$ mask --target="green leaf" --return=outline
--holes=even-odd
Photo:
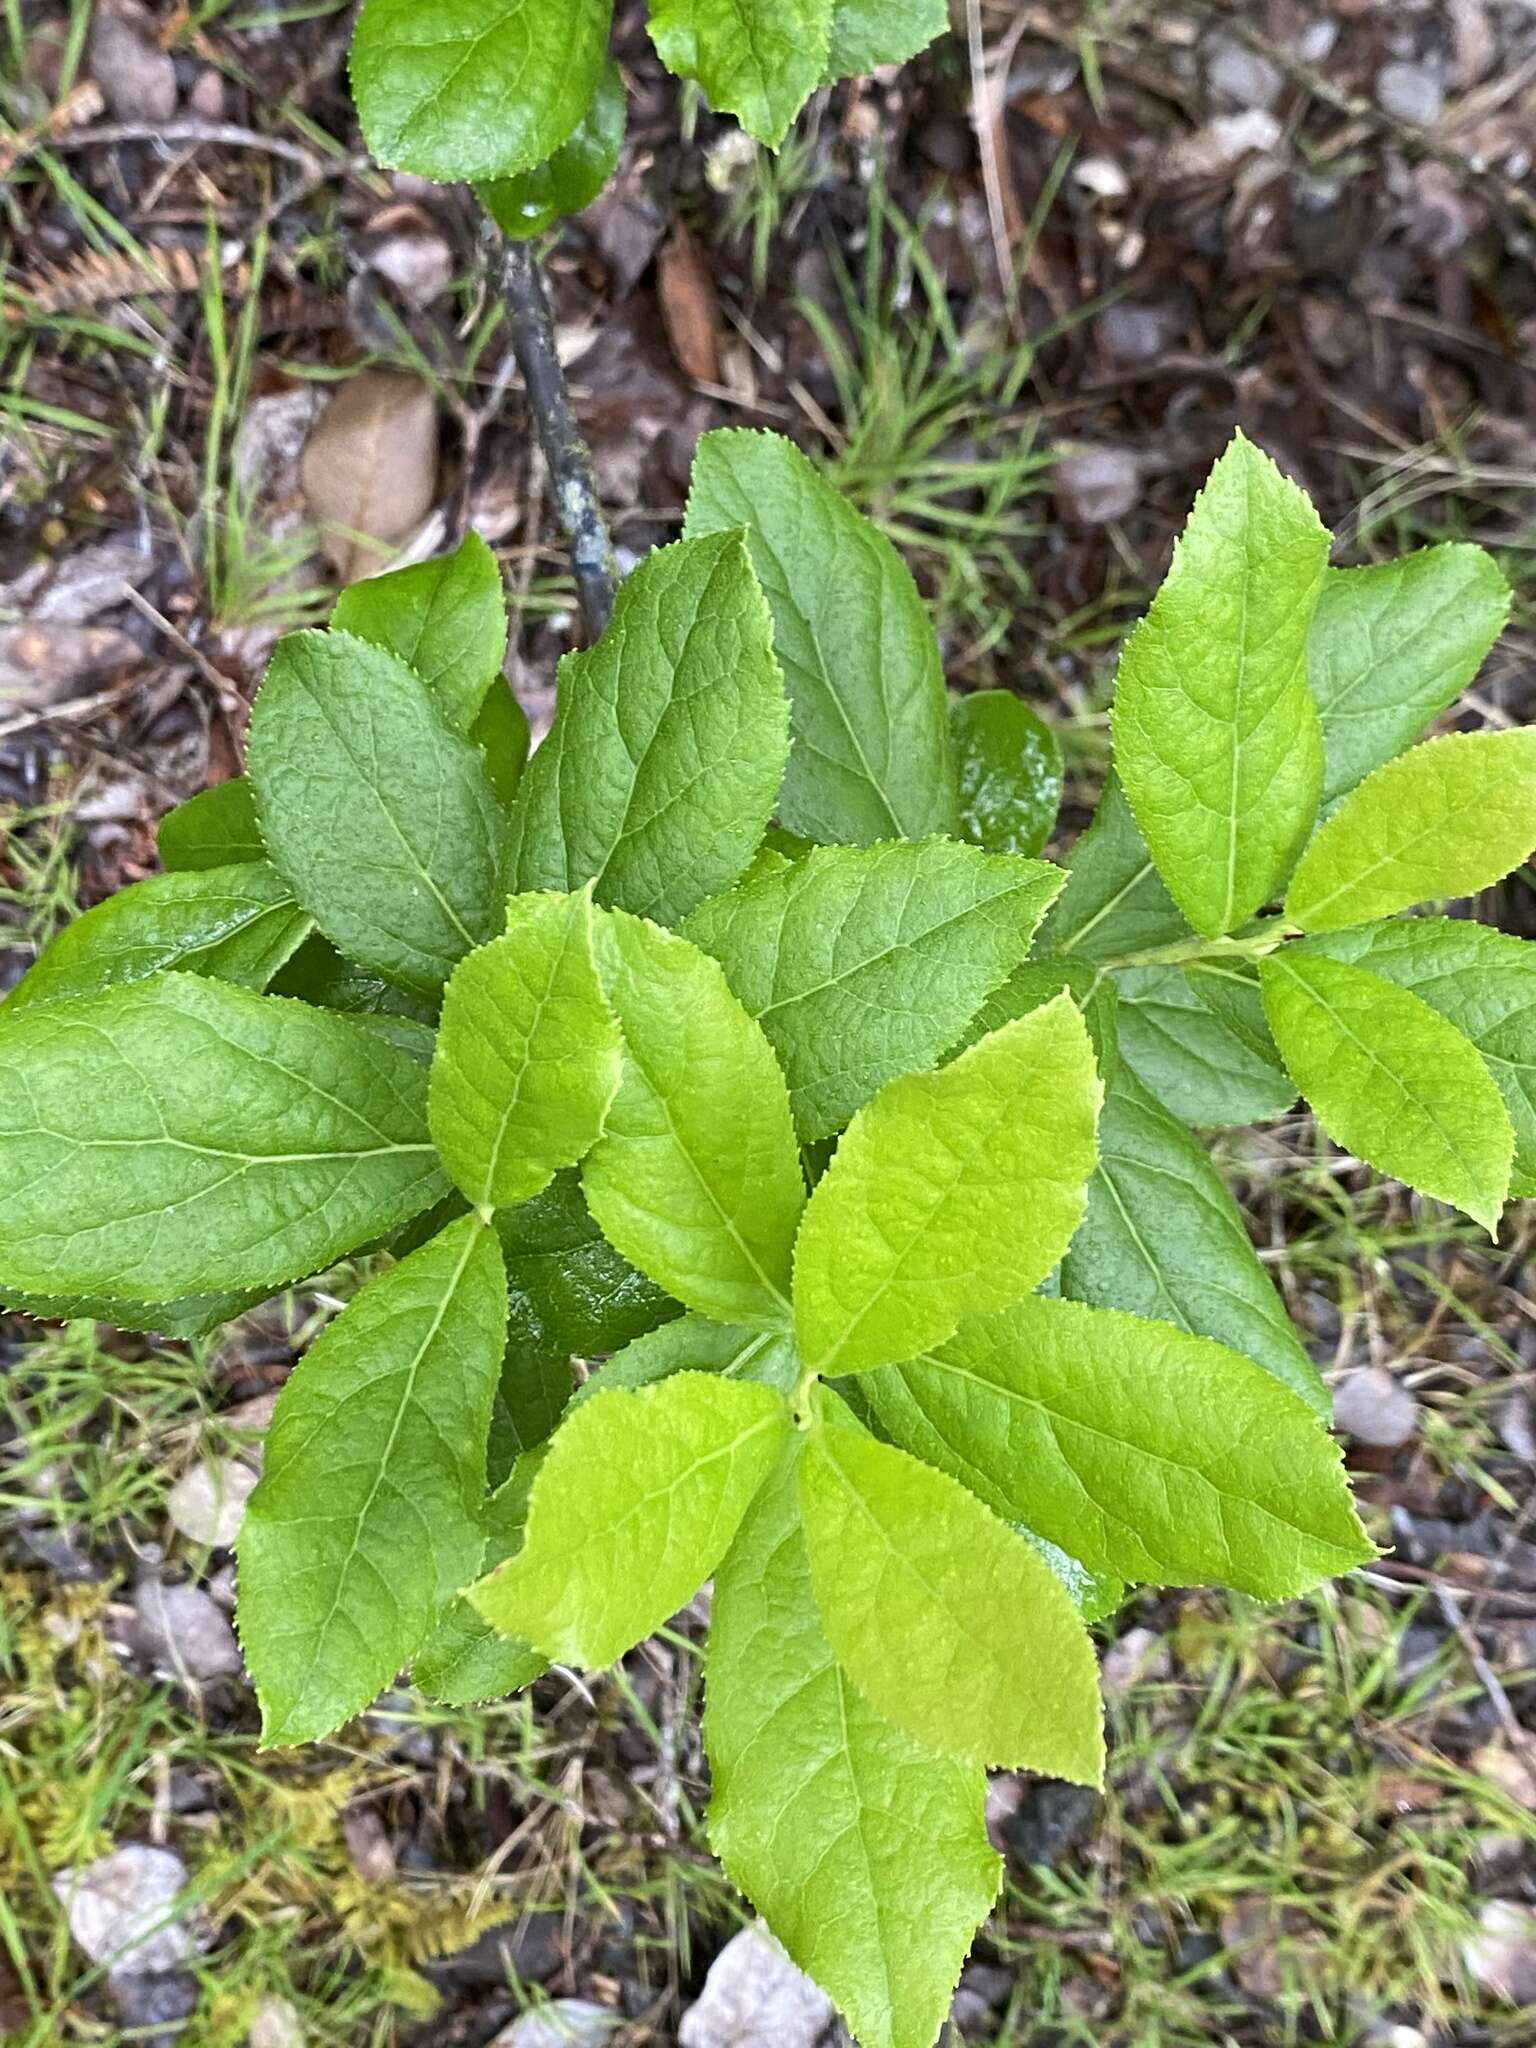
[[[587,1156],[582,1177],[589,1208],[612,1245],[688,1306],[721,1321],[773,1327],[788,1318],[792,1250],[805,1194],[786,1087],[767,1038],[732,995],[719,965],[688,942],[620,911],[600,920],[597,933],[599,969],[625,1039],[623,1076],[602,1136]]]
[[[1068,1591],[1029,1542],[951,1477],[853,1428],[824,1424],[812,1432],[802,1461],[801,1500],[812,1579],[822,1624],[840,1664],[874,1708],[929,1748],[974,1763],[1028,1768],[1093,1786],[1102,1782],[1104,1750],[1096,1664],[1092,1645]]]
[[[214,868],[242,862],[266,861],[266,849],[257,826],[254,797],[248,778],[238,776],[203,791],[166,813],[159,822],[157,842],[161,865],[167,872]]]
[[[508,646],[507,606],[500,571],[492,551],[477,533],[470,531],[457,551],[352,584],[338,597],[331,625],[394,655],[426,684],[444,724],[460,735],[469,734],[492,681],[500,675]]]
[[[1343,931],[1305,942],[1302,950],[1363,967],[1419,997],[1471,1041],[1486,1063],[1503,1096],[1515,1131],[1516,1153],[1511,1193],[1521,1196],[1536,1195],[1536,944],[1469,921],[1443,918],[1413,918]]]
[[[224,867],[181,871],[153,877],[120,891],[61,930],[7,998],[7,1009],[70,997],[141,980],[170,967],[262,990],[308,934],[310,922],[274,869],[263,862],[250,861]]]
[[[1046,958],[1024,961],[982,1004],[953,1050],[963,1049],[1005,1025],[1038,1009],[1054,997],[1067,992],[1082,1013],[1092,1042],[1099,1073],[1106,1085],[1119,1066],[1116,1027],[1118,999],[1114,978],[1100,973],[1092,963],[1069,955],[1053,954]]]
[[[781,823],[813,840],[858,843],[955,831],[957,814],[944,681],[934,630],[910,572],[888,539],[825,481],[802,453],[783,437],[745,430],[706,433],[696,451],[685,528],[689,536],[745,529],[751,559],[773,614],[775,645],[790,693],[794,742],[779,804]]]
[[[608,1392],[574,1409],[551,1442],[534,1484],[524,1547],[471,1590],[470,1598],[482,1616],[501,1632],[530,1642],[551,1659],[591,1668],[606,1667],[686,1604],[719,1562],[791,1427],[783,1398],[769,1388],[689,1372],[635,1392]]]
[[[1016,1522],[1014,1526],[1044,1560],[1066,1589],[1083,1622],[1090,1626],[1110,1617],[1124,1605],[1129,1590],[1125,1581],[1114,1574],[1093,1572],[1081,1562],[1025,1524]]]
[[[487,1479],[492,1486],[499,1486],[510,1474],[517,1460],[545,1443],[552,1436],[572,1398],[574,1385],[570,1359],[565,1353],[532,1349],[514,1331],[503,1359],[494,1400],[487,1449]]]
[[[324,936],[312,932],[273,979],[270,993],[292,997],[321,1008],[341,1011],[356,1017],[384,1017],[409,1020],[428,1027],[434,1027],[439,1004],[398,987],[381,976],[348,962]]]
[[[1066,884],[1043,924],[1039,945],[1041,953],[1067,952],[1096,963],[1189,939],[1191,930],[1160,878],[1119,782],[1111,775],[1093,820],[1073,849]]]
[[[352,1020],[189,975],[169,974],[119,990],[0,1013],[0,1185],[7,1189],[0,1289],[176,1302],[191,1294],[276,1287],[316,1270],[434,1203],[447,1189],[425,1130],[426,1072]]]
[[[547,1669],[546,1660],[528,1646],[494,1631],[464,1597],[454,1596],[440,1612],[424,1644],[412,1662],[412,1680],[427,1697],[443,1705],[459,1706],[490,1702],[522,1689]],[[529,1499],[540,1461],[537,1455],[520,1457],[505,1482],[490,1497],[483,1508],[484,1566],[493,1568],[518,1552],[524,1539]]]
[[[8,1312],[53,1321],[87,1320],[110,1323],[118,1329],[187,1342],[205,1336],[267,1299],[271,1290],[264,1287],[235,1292],[194,1295],[173,1303],[153,1304],[73,1293],[68,1296],[50,1296],[7,1288],[0,1282],[0,1301]]]
[[[1243,980],[1239,967],[1196,967],[1164,966],[1123,971],[1118,977],[1117,1030],[1121,1052],[1158,1099],[1186,1123],[1211,1127],[1258,1121],[1286,1113],[1297,1095],[1269,1036],[1256,979]]]
[[[500,804],[510,806],[515,799],[529,753],[531,736],[528,716],[505,678],[493,678],[468,735],[484,756],[492,788]]]
[[[1061,1292],[1072,1299],[1160,1319],[1246,1354],[1327,1421],[1332,1403],[1248,1237],[1243,1217],[1202,1144],[1123,1067],[1109,1083],[1099,1125],[1100,1165],[1089,1184],[1087,1214],[1061,1264]]]
[[[1157,1585],[1220,1583],[1270,1600],[1294,1596],[1376,1554],[1358,1525],[1337,1446],[1301,1402],[1247,1357],[1161,1322],[1069,1301],[1036,1298],[966,1324],[950,1344],[873,1377],[865,1390],[882,1424],[902,1448],[948,1472],[1003,1517],[1020,1518],[1094,1569]]]
[[[599,1393],[617,1388],[631,1391],[663,1380],[680,1371],[710,1372],[775,1388],[787,1397],[794,1391],[800,1375],[799,1357],[788,1332],[755,1330],[715,1322],[696,1313],[674,1321],[632,1342],[601,1365],[575,1395],[573,1405],[579,1405]]]
[[[327,937],[349,958],[423,994],[435,995],[459,959],[500,930],[504,905],[499,844],[503,823],[479,751],[445,726],[424,683],[397,658],[349,634],[302,632],[283,639],[253,708],[248,767],[272,859]]]
[[[861,848],[818,847],[798,862],[759,873],[730,894],[708,901],[687,921],[687,936],[721,961],[735,995],[762,1025],[789,1079],[792,1109],[802,1138],[811,1139],[837,1131],[883,1082],[932,1062],[951,1047],[982,999],[1023,959],[1041,917],[1063,878],[1047,863],[982,852],[951,840],[931,839]]]
[[[356,29],[350,60],[352,88],[368,147],[380,163],[444,183],[515,175],[544,161],[572,132],[595,93],[606,52],[613,0],[367,0]]]
[[[788,714],[767,609],[738,534],[726,534],[658,549],[622,585],[610,626],[597,646],[561,660],[555,725],[528,765],[512,820],[511,860],[516,890],[573,889],[595,879],[597,900],[670,924],[737,879],[753,857],[777,798],[788,742]]]
[[[1329,538],[1304,494],[1246,439],[1236,436],[1197,498],[1165,581],[1121,656],[1113,715],[1116,767],[1142,832],[1172,895],[1189,921],[1206,936],[1231,932],[1253,915],[1282,884],[1315,819],[1322,781],[1322,743],[1316,708],[1306,685],[1307,632],[1326,564]]]
[[[994,853],[1038,854],[1048,841],[1060,808],[1064,775],[1061,747],[1051,727],[1018,697],[1005,690],[987,690],[955,699],[950,708],[950,729],[959,793],[959,822],[966,838]]]
[[[1378,566],[1327,570],[1307,641],[1308,678],[1319,709],[1325,749],[1323,804],[1326,811],[1376,767],[1393,758],[1466,689],[1507,621],[1511,594],[1494,558],[1479,547],[1450,542]]]
[[[1493,1234],[1509,1187],[1514,1147],[1513,1129],[1498,1086],[1469,1040],[1419,997],[1361,968],[1289,949],[1262,962],[1262,983],[1267,1014],[1287,1067],[1331,1138],[1380,1171],[1466,1211]]]
[[[479,1570],[484,1548],[485,1441],[505,1330],[505,1285],[495,1235],[475,1218],[464,1218],[365,1287],[305,1355],[283,1389],[267,1444],[263,1478],[250,1499],[238,1544],[240,1626],[245,1655],[263,1708],[263,1743],[283,1746],[319,1738],[361,1711],[421,1647],[443,1605]]]
[[[615,170],[622,149],[626,123],[626,96],[622,76],[610,55],[604,61],[594,96],[572,133],[548,159],[513,177],[478,184],[475,196],[507,236],[520,240],[539,235],[562,217],[580,212],[596,199]]]
[[[650,0],[650,34],[661,60],[673,74],[698,81],[716,112],[732,112],[756,139],[776,149],[809,95],[821,84],[828,57],[832,0]]]
[[[866,75],[882,67],[904,63],[949,29],[948,0],[834,0],[827,77],[834,80],[857,75]]]
[[[440,1156],[469,1200],[483,1207],[508,1206],[528,1199],[549,1183],[557,1169],[578,1164],[598,1135],[621,1078],[621,1046],[617,1024],[604,998],[593,958],[593,912],[589,893],[516,897],[509,906],[507,932],[460,962],[447,985],[432,1074],[428,1117]]]
[[[496,1225],[508,1266],[511,1337],[526,1350],[593,1358],[615,1350],[682,1313],[682,1307],[610,1245],[588,1211],[578,1175],[564,1171],[534,1199],[497,1214]]]
[[[1085,1210],[1085,1184],[1095,1165],[1095,1122],[1102,1093],[1086,1028],[1071,999],[1063,995],[986,1037],[936,1073],[908,1075],[890,1083],[856,1115],[810,1200],[795,1253],[794,1305],[802,1357],[823,1376],[857,1372],[904,1359],[952,1334],[962,1317],[1006,1305],[1032,1290],[1059,1260]]]
[[[830,1993],[866,2048],[929,2048],[943,2022],[972,1935],[997,1894],[1002,1868],[983,1827],[985,1780],[979,1767],[932,1755],[876,1714],[837,1664],[817,1614],[799,1516],[796,1443],[789,1446],[749,1510],[714,1580],[704,1725],[713,1791],[708,1816],[709,1841],[732,1879],[762,1912],[794,1961]]]
[[[1465,897],[1495,883],[1526,859],[1536,841],[1536,728],[1450,735],[1429,741],[1375,771],[1344,800],[1307,848],[1290,883],[1285,904],[1287,917],[1307,931],[1327,931],[1386,917],[1420,902]]]

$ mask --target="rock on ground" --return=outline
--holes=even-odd
[[[523,2014],[497,2033],[488,2048],[602,2048],[622,2017],[611,2010],[581,1999],[560,1999]]]
[[[194,1542],[221,1549],[232,1546],[238,1535],[249,1495],[257,1483],[257,1475],[246,1464],[234,1459],[203,1460],[189,1468],[172,1489],[167,1499],[167,1511],[174,1526]]]
[[[134,1591],[134,1605],[138,1623],[139,1648],[159,1666],[175,1676],[201,1681],[242,1672],[242,1655],[229,1620],[209,1594],[191,1585],[166,1585],[158,1580],[148,1580]]]
[[[1411,1440],[1417,1429],[1419,1409],[1414,1396],[1385,1368],[1374,1366],[1347,1371],[1334,1388],[1334,1427],[1360,1444],[1383,1449],[1396,1449]]]
[[[832,2001],[791,1962],[764,1927],[752,1925],[734,1936],[712,1963],[699,1999],[683,2017],[679,2033],[680,2048],[825,2048],[839,2037]]]
[[[172,1974],[194,1951],[193,1937],[183,1919],[171,1917],[177,1897],[187,1882],[187,1871],[179,1856],[168,1849],[129,1843],[91,1864],[56,1873],[52,1887],[64,1906],[74,1940],[93,1962],[110,1964],[114,1976]]]

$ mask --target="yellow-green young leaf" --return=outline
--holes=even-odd
[[[394,655],[345,633],[294,633],[280,643],[252,713],[248,764],[271,857],[299,900],[343,954],[423,994],[435,995],[459,959],[497,933],[503,914],[500,841],[504,825],[479,750],[447,727],[424,683]]]
[[[778,807],[782,825],[815,841],[861,843],[956,831],[957,813],[943,674],[935,632],[910,572],[890,541],[823,479],[805,456],[783,436],[727,429],[703,436],[695,456],[685,530],[691,536],[745,529],[751,559],[773,614],[775,645],[792,701],[793,745]]]
[[[1063,789],[1063,763],[1060,745],[1051,727],[1017,696],[1001,689],[976,692],[954,700],[949,715],[958,786],[960,824],[966,838],[994,853],[1035,855],[1045,846],[1057,818]]]
[[[1101,1707],[1094,1650],[1069,1592],[1030,1543],[951,1477],[858,1430],[833,1422],[813,1430],[802,1460],[800,1501],[819,1617],[839,1663],[876,1710],[936,1752],[974,1763],[1026,1768],[1094,1786],[1102,1781],[1104,1754]]]
[[[1327,570],[1308,636],[1308,678],[1319,709],[1325,747],[1324,808],[1329,809],[1370,772],[1399,753],[1469,685],[1507,620],[1511,592],[1494,558],[1480,547],[1451,542],[1375,566]]]
[[[1430,741],[1376,770],[1346,798],[1308,846],[1286,892],[1286,915],[1306,931],[1323,932],[1384,918],[1420,902],[1465,897],[1501,879],[1527,857],[1536,841],[1536,728],[1444,736]]]
[[[0,1014],[0,1186],[6,1190],[0,1286],[40,1295],[99,1295],[139,1302],[177,1302],[191,1294],[273,1288],[312,1272],[428,1208],[448,1190],[425,1128],[427,1072],[358,1021],[191,975],[167,974],[121,989]]]
[[[670,924],[737,879],[752,859],[775,804],[788,748],[788,706],[772,644],[772,623],[739,534],[723,534],[655,550],[620,589],[611,625],[596,647],[561,660],[556,722],[525,773],[510,827],[511,869],[516,890],[573,889],[594,880],[597,900]]]
[[[1184,916],[1207,936],[1230,932],[1251,917],[1280,887],[1314,821],[1322,785],[1322,740],[1305,668],[1307,633],[1326,565],[1329,539],[1306,496],[1240,434],[1221,457],[1192,509],[1167,577],[1120,659],[1113,716],[1116,769],[1157,866]]]
[[[594,97],[572,133],[548,159],[517,176],[478,184],[476,196],[506,235],[519,240],[538,235],[562,216],[579,212],[595,200],[614,171],[622,149],[626,123],[626,92],[619,68],[610,56],[605,60]]]
[[[357,25],[350,61],[352,87],[368,148],[381,163],[446,183],[514,175],[545,160],[569,135],[593,97],[605,55],[613,0],[367,0]]]
[[[1161,880],[1119,782],[1113,775],[1107,781],[1095,816],[1072,850],[1066,885],[1044,921],[1037,951],[1050,956],[1062,951],[1096,963],[1190,938],[1191,929]]]
[[[800,1522],[797,1442],[787,1446],[716,1572],[707,1671],[704,1729],[712,1781],[708,1838],[730,1877],[761,1912],[794,1961],[832,1995],[864,2048],[932,2048],[977,1925],[995,1899],[1002,1868],[983,1826],[985,1783],[981,1767],[934,1755],[876,1713],[838,1665],[818,1618]]]
[[[1211,1337],[1254,1360],[1326,1422],[1331,1413],[1330,1396],[1298,1339],[1272,1280],[1254,1252],[1241,1212],[1212,1162],[1208,1148],[1163,1107],[1122,1063],[1108,1084],[1099,1126],[1100,1165],[1089,1183],[1087,1213],[1061,1264],[1061,1292],[1072,1299],[1165,1320],[1194,1335]]]
[[[527,1641],[551,1659],[591,1668],[606,1667],[682,1607],[713,1572],[791,1427],[785,1400],[769,1388],[686,1371],[638,1392],[607,1392],[574,1409],[551,1442],[534,1484],[523,1548],[470,1591],[474,1607],[500,1632]]]
[[[73,996],[144,979],[162,970],[176,968],[262,990],[309,933],[312,923],[274,869],[260,861],[159,875],[123,889],[61,930],[6,1000],[8,1008]]]
[[[981,851],[952,840],[931,839],[866,847],[816,847],[801,860],[762,871],[728,894],[705,903],[686,923],[687,936],[721,961],[734,993],[763,1027],[787,1075],[797,1127],[805,1140],[830,1135],[886,1080],[931,1064],[953,1045],[983,999],[1017,966],[1064,876],[1048,863]]]
[[[788,1319],[792,1250],[806,1195],[784,1079],[762,1030],[734,998],[719,965],[687,941],[620,911],[598,921],[598,967],[625,1041],[622,1078],[599,1140],[587,1157],[582,1176],[588,1205],[606,1237],[622,1254],[688,1306],[721,1321],[773,1327]]]
[[[735,114],[745,129],[759,141],[777,148],[806,100],[822,81],[828,58],[832,0],[650,0],[650,32],[658,54],[671,72],[699,82],[715,111]]]
[[[1417,917],[1351,929],[1306,942],[1304,950],[1363,967],[1421,998],[1466,1037],[1482,1055],[1504,1098],[1517,1139],[1511,1194],[1526,1197],[1536,1195],[1536,944],[1467,920]]]
[[[598,1135],[620,1079],[621,1047],[617,1023],[604,997],[592,955],[593,912],[589,892],[566,895],[532,895],[511,900],[506,934],[462,960],[447,985],[432,1071],[428,1110],[432,1134],[444,1163],[470,1201],[485,1207],[514,1206],[541,1191],[558,1169],[578,1164]]]
[[[969,1321],[946,1346],[871,1377],[862,1387],[884,1430],[904,1449],[948,1472],[1006,1518],[1022,1520],[1092,1568],[1135,1581],[1177,1585],[1220,1583],[1269,1599],[1292,1597],[1376,1554],[1359,1527],[1336,1445],[1306,1406],[1250,1359],[1165,1323],[1070,1301],[1032,1298],[998,1314]]]
[[[530,1647],[495,1631],[464,1597],[457,1594],[441,1609],[423,1646],[412,1661],[412,1681],[429,1698],[443,1705],[471,1705],[495,1700],[522,1689],[547,1669],[547,1661]],[[519,1457],[504,1483],[485,1501],[483,1513],[484,1545],[483,1567],[494,1567],[515,1554],[524,1540],[529,1499],[542,1454],[535,1452]]]
[[[1361,968],[1289,948],[1263,962],[1262,983],[1267,1014],[1288,1069],[1330,1137],[1380,1171],[1467,1212],[1493,1233],[1508,1191],[1514,1150],[1513,1130],[1501,1093],[1476,1049],[1453,1025],[1413,993]]]
[[[756,1330],[718,1323],[695,1313],[668,1323],[632,1342],[603,1362],[576,1393],[572,1405],[578,1405],[600,1393],[614,1389],[632,1390],[661,1381],[680,1371],[705,1371],[773,1387],[786,1396],[792,1394],[800,1377],[800,1360],[788,1331]]]
[[[949,25],[948,0],[834,0],[827,76],[829,80],[868,74],[884,66],[904,63],[945,32]]]
[[[468,1216],[366,1286],[304,1356],[283,1390],[268,1440],[263,1477],[250,1500],[238,1543],[240,1628],[245,1654],[262,1705],[264,1743],[284,1746],[318,1738],[361,1711],[421,1647],[445,1603],[480,1569],[484,1548],[485,1443],[505,1332],[505,1280],[494,1231]]]
[[[254,795],[247,777],[237,776],[203,791],[164,814],[157,831],[157,847],[162,867],[168,872],[221,867],[241,862],[266,861],[267,853],[256,822]]]
[[[395,655],[427,685],[444,723],[460,734],[469,734],[492,681],[499,676],[508,648],[507,608],[500,571],[491,550],[473,530],[455,552],[352,584],[337,598],[332,625]]]
[[[800,1348],[807,1365],[826,1376],[857,1372],[904,1359],[952,1334],[963,1316],[1005,1306],[1031,1291],[1059,1261],[1084,1213],[1086,1183],[1096,1164],[1095,1125],[1102,1093],[1088,1032],[1070,997],[1063,995],[992,1033],[935,1073],[908,1075],[888,1084],[856,1115],[811,1198],[795,1251],[794,1308]]]

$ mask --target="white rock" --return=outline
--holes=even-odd
[[[1141,496],[1140,469],[1133,451],[1111,446],[1081,447],[1062,456],[1053,470],[1053,487],[1058,507],[1066,519],[1085,525],[1105,524],[1126,517],[1136,506]]]
[[[610,2009],[579,1999],[564,1999],[552,2001],[518,2017],[494,2037],[487,2048],[601,2048],[622,2017]]]
[[[1206,56],[1206,78],[1210,91],[1246,108],[1270,108],[1278,97],[1283,83],[1282,74],[1274,64],[1239,40],[1222,36],[1213,39]]]
[[[176,1897],[187,1883],[187,1870],[179,1857],[168,1849],[130,1843],[89,1865],[56,1873],[51,1885],[64,1906],[74,1940],[93,1962],[110,1963],[114,1976],[173,1972],[190,1957],[194,1944],[185,1922],[170,1917]]]
[[[1334,1422],[1336,1429],[1364,1446],[1395,1450],[1412,1439],[1417,1429],[1419,1412],[1416,1398],[1385,1368],[1371,1366],[1346,1372],[1334,1387]]]
[[[264,2000],[257,2010],[247,2036],[247,2048],[305,2048],[305,2034],[298,2012],[291,2002],[278,1995]]]
[[[836,2017],[830,1999],[792,1963],[764,1928],[753,1925],[734,1936],[711,1965],[700,1998],[682,2018],[679,2035],[680,2048],[819,2048]]]
[[[134,1601],[144,1648],[169,1673],[201,1681],[241,1672],[243,1667],[239,1645],[226,1615],[208,1593],[191,1585],[169,1585],[150,1579],[135,1589]]]
[[[203,1460],[190,1468],[171,1490],[166,1507],[173,1525],[192,1541],[212,1547],[230,1547],[234,1543],[243,1520],[246,1503],[258,1477],[246,1464],[234,1459]]]
[[[1467,1943],[1464,1953],[1465,1964],[1478,1986],[1491,1995],[1517,2007],[1536,2006],[1536,1913],[1529,1907],[1506,1900],[1490,1900],[1484,1905],[1479,1917],[1480,1933]]]
[[[1396,61],[1383,66],[1376,79],[1375,92],[1378,105],[1391,117],[1414,126],[1431,126],[1439,119],[1444,103],[1443,86],[1433,72],[1421,65]]]

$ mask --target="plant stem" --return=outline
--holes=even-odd
[[[1288,938],[1299,935],[1299,929],[1277,916],[1262,921],[1257,930],[1244,936],[1198,937],[1099,963],[1100,973],[1128,968],[1185,963],[1203,959],[1254,959],[1272,953]]]
[[[575,418],[558,353],[552,317],[539,265],[527,241],[508,242],[503,267],[503,286],[512,321],[512,340],[563,528],[566,534],[588,643],[598,640],[614,608],[615,572],[611,543],[598,501],[590,451]]]

